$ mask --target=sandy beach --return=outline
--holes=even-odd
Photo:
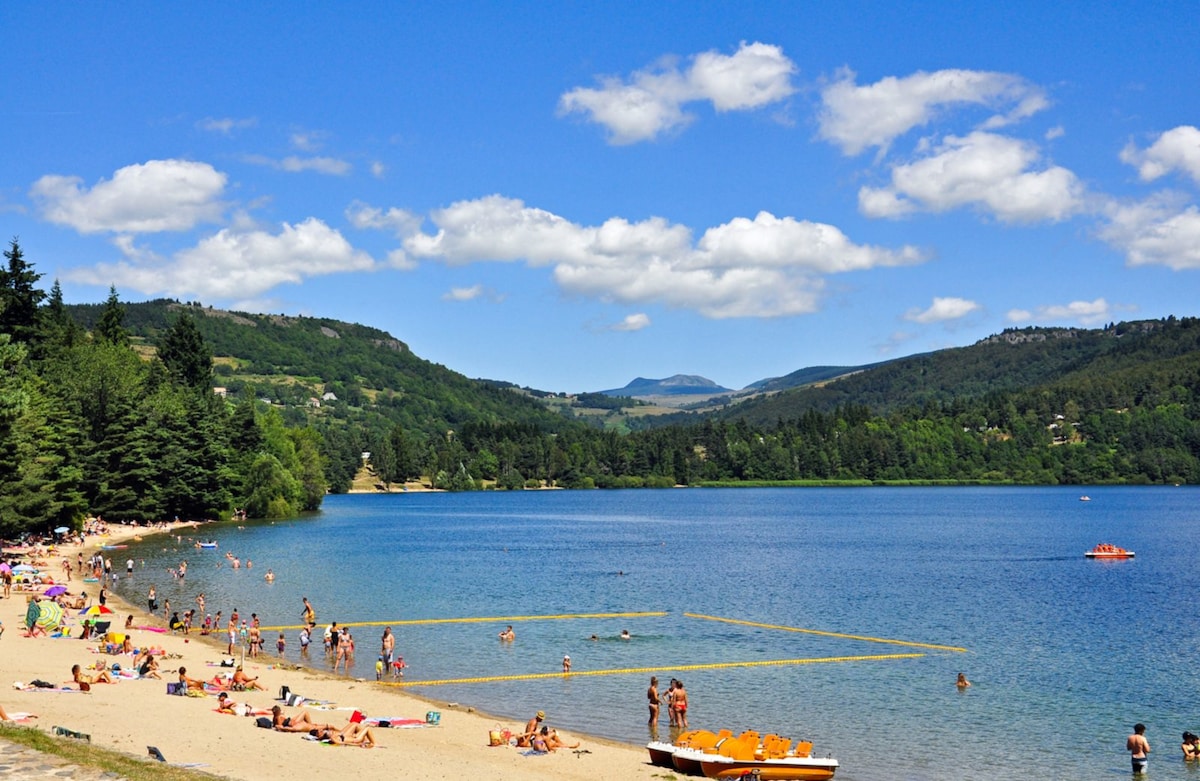
[[[261,710],[270,710],[282,685],[309,699],[330,702],[329,709],[309,709],[314,719],[343,726],[356,709],[370,718],[423,720],[429,710],[441,713],[437,726],[374,729],[379,746],[371,749],[323,744],[256,726],[254,719],[218,713],[215,693],[203,698],[168,696],[165,691],[179,666],[186,666],[189,677],[207,680],[218,674],[225,646],[193,632],[185,636],[136,628],[132,633],[133,646],[159,646],[166,652],[159,665],[163,680],[141,679],[94,685],[90,692],[16,690],[11,684],[39,679],[60,686],[70,681],[72,664],[89,667],[99,662],[132,667],[132,657],[99,653],[96,641],[23,636],[26,595],[14,591],[11,598],[0,600],[0,617],[6,629],[0,640],[0,668],[5,674],[0,704],[8,712],[31,712],[39,717],[28,723],[46,731],[59,726],[90,735],[94,744],[146,758],[148,745],[157,747],[171,764],[200,764],[202,770],[225,777],[253,781],[287,777],[294,773],[380,778],[400,774],[411,779],[629,779],[661,777],[662,770],[649,765],[643,749],[559,731],[569,744],[580,740],[582,753],[564,749],[545,755],[526,756],[523,748],[488,746],[489,731],[498,728],[520,732],[524,723],[502,720],[435,700],[426,700],[374,682],[337,677],[315,670],[276,666],[271,654],[246,662],[245,673],[260,680],[266,691],[232,692],[233,700]],[[100,544],[113,544],[146,530],[119,528],[102,540],[90,539],[85,547],[59,547],[47,570],[60,577],[59,561],[82,550],[86,558]],[[112,628],[117,631],[131,613],[136,626],[165,627],[165,621],[111,596],[107,604],[117,611]],[[88,591],[94,599],[99,584],[82,582],[80,573],[73,573],[69,592]],[[124,562],[114,553],[114,566],[124,578]],[[298,708],[284,707],[285,715],[297,714]],[[548,713],[546,723],[555,727],[554,713]],[[79,620],[75,618],[73,635],[79,636]]]

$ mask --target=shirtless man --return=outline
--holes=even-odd
[[[528,721],[522,735],[518,736],[517,743],[518,747],[530,747],[545,717],[544,711],[538,711],[536,715]]]
[[[245,690],[265,690],[265,687],[258,683],[258,677],[250,678],[245,674],[242,666],[238,664],[232,677],[232,684],[239,685]]]
[[[506,629],[499,633],[499,639],[506,642],[515,640],[515,634],[513,629],[510,624]]]
[[[1151,750],[1144,733],[1146,728],[1144,724],[1139,723],[1134,726],[1134,733],[1127,738],[1127,749],[1131,754],[1131,765],[1133,774],[1142,774],[1146,773],[1148,760],[1147,755]]]
[[[658,682],[657,677],[652,677],[647,692],[649,711],[649,724],[653,725],[657,724],[660,712],[661,702],[661,696],[657,688]]]
[[[304,607],[301,618],[308,625],[315,624],[316,616],[315,611],[307,597],[302,597]]]
[[[381,640],[381,653],[383,664],[383,669],[386,670],[391,667],[395,643],[395,637],[392,633],[390,626],[385,628]]]

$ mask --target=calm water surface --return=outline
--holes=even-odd
[[[767,730],[814,741],[818,754],[838,757],[844,779],[1096,779],[1129,774],[1123,740],[1136,720],[1148,724],[1152,779],[1200,778],[1178,758],[1180,732],[1198,729],[1200,489],[1184,488],[1088,488],[1089,503],[1073,488],[759,489],[329,496],[320,515],[290,522],[211,526],[201,533],[219,540],[220,551],[203,551],[160,537],[129,549],[144,565],[117,589],[140,604],[151,583],[179,609],[205,591],[209,611],[258,612],[265,625],[297,625],[307,595],[323,623],[483,617],[497,621],[396,626],[410,681],[559,671],[564,653],[577,671],[920,653],[913,658],[659,672],[663,687],[673,674],[688,685],[692,727]],[[648,739],[644,694],[650,674],[640,673],[431,686],[416,691],[522,721],[541,708],[552,724],[633,743]],[[498,643],[505,616],[664,611],[665,617],[515,621],[516,642]],[[967,649],[959,652],[708,621],[684,613]],[[372,677],[380,626],[356,628],[356,677]],[[1134,549],[1136,560],[1085,561],[1083,552],[1102,540]],[[226,550],[253,562],[253,569],[222,567]],[[183,585],[165,572],[184,558],[191,564]],[[953,684],[961,669],[975,685],[961,694]],[[297,630],[288,629],[288,656],[298,658]],[[273,585],[262,580],[267,567],[277,574]],[[325,664],[318,644],[311,663]]]

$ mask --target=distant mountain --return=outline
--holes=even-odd
[[[622,388],[598,391],[598,393],[609,396],[618,396],[638,398],[660,396],[711,396],[728,393],[734,393],[733,389],[725,388],[706,378],[694,375],[676,375],[663,379],[649,379],[638,377]]]

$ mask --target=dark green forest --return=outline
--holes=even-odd
[[[171,300],[123,303],[114,289],[102,304],[65,306],[57,281],[48,291],[14,239],[0,269],[0,536],[74,525],[88,512],[119,521],[226,517],[240,508],[250,517],[285,517],[318,508],[325,493],[347,491],[366,454],[380,485],[416,480],[446,490],[700,486],[720,484],[886,483],[1159,484],[1200,482],[1200,319],[1180,318],[1112,324],[1102,329],[1013,329],[970,346],[889,361],[838,377],[827,371],[811,386],[765,393],[707,414],[679,413],[627,434],[603,429],[571,415],[569,406],[546,404],[555,394],[467,377],[414,355],[403,342],[378,329],[326,319],[228,312]],[[600,399],[607,407],[626,407],[630,400]]]

